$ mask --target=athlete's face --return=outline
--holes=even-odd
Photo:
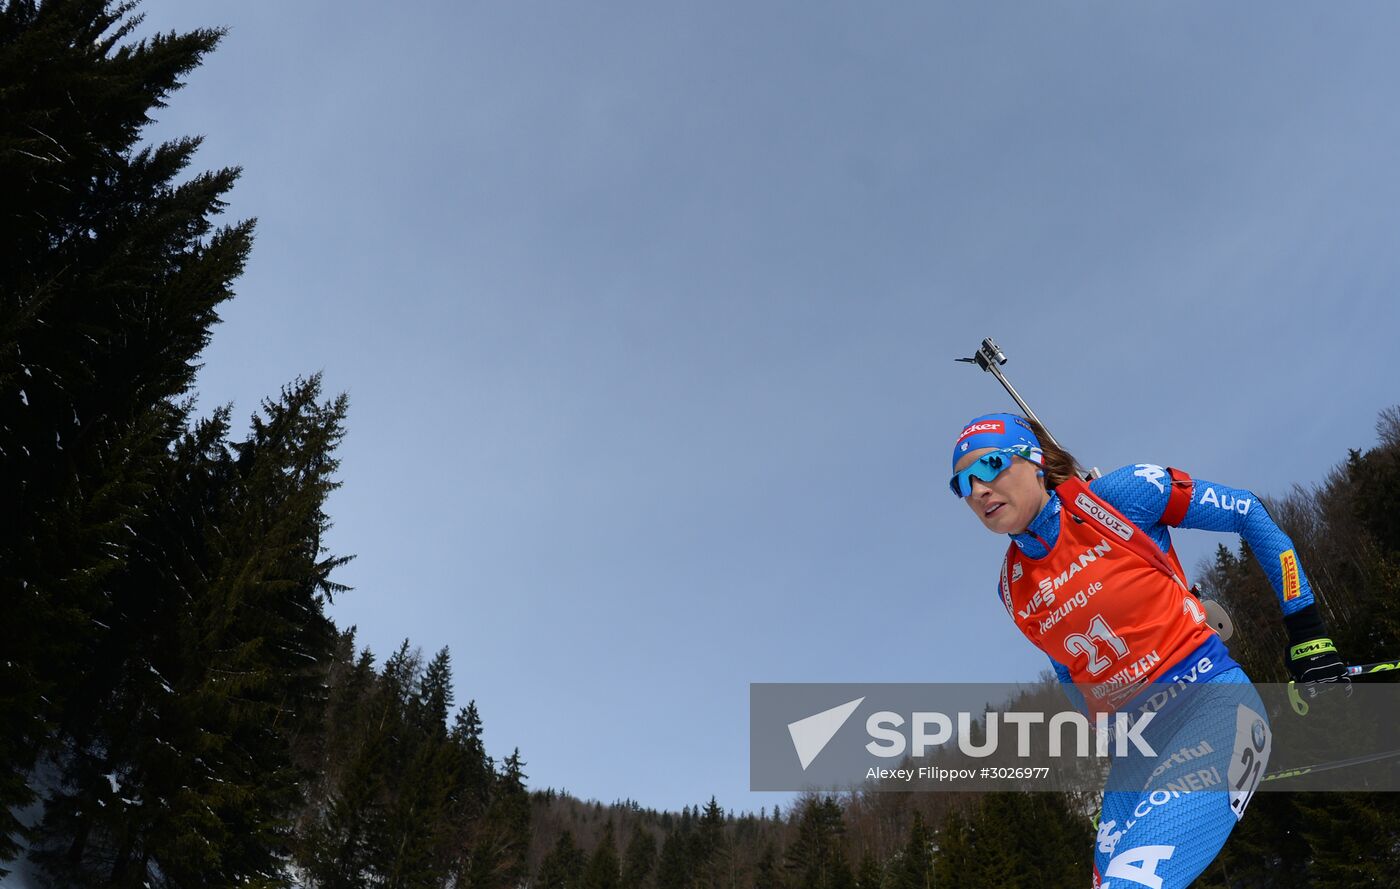
[[[1001,534],[1022,533],[1048,501],[1049,496],[1042,478],[1037,476],[1037,465],[1018,456],[1013,458],[1012,465],[989,482],[976,478],[971,479],[971,495],[964,499],[967,504],[989,530]],[[993,452],[996,448],[987,447],[970,451],[961,457],[955,467],[955,471],[961,471],[986,454]]]

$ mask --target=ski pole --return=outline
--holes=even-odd
[[[1346,666],[1346,673],[1348,677],[1374,674],[1394,670],[1400,670],[1400,661],[1385,661],[1367,664]],[[1309,707],[1297,690],[1295,681],[1289,681],[1288,686],[1288,694],[1291,706],[1296,713],[1301,716],[1306,716],[1309,711]]]
[[[1392,750],[1323,763],[1274,771],[1264,774],[1259,782],[1284,780],[1318,772],[1353,766],[1400,756],[1400,750]],[[1100,823],[1101,810],[1091,816],[1090,821],[1093,829],[1097,830]]]
[[[1286,779],[1312,773],[1363,764],[1388,758],[1400,756],[1400,750],[1392,750],[1324,763],[1295,768],[1285,769],[1265,774],[1260,780],[1265,781]]]
[[[1348,676],[1368,674],[1400,669],[1400,660],[1395,660],[1362,665],[1354,665],[1346,667]]]

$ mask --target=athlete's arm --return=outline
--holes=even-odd
[[[1151,536],[1164,552],[1170,544],[1165,528],[1172,527],[1237,533],[1247,544],[1271,583],[1285,615],[1294,614],[1314,604],[1313,592],[1289,537],[1276,525],[1255,493],[1188,476],[1184,473],[1151,464],[1135,464],[1121,468],[1091,483],[1091,488]]]
[[[1192,477],[1178,470],[1143,463],[1125,466],[1091,483],[1092,490],[1122,512],[1151,537],[1164,552],[1171,546],[1166,527],[1175,527],[1237,533],[1249,546],[1252,554],[1265,573],[1280,603],[1290,641],[1286,662],[1294,678],[1307,683],[1345,678],[1345,670],[1317,609],[1311,586],[1289,537],[1275,523],[1258,497],[1251,491]]]

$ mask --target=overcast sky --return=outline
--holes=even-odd
[[[970,416],[1014,406],[990,375],[952,361],[991,334],[1012,358],[1005,370],[1056,434],[1088,464],[1162,463],[1267,495],[1317,480],[1351,448],[1373,445],[1376,412],[1394,402],[1400,273],[1400,58],[1394,51],[1400,8],[1388,3],[366,3],[146,0],[146,31],[227,25],[227,39],[162,112],[151,137],[204,134],[198,167],[243,166],[229,218],[258,217],[256,246],[199,374],[200,412],[231,401],[240,420],[297,376],[323,371],[327,393],[348,392],[350,411],[329,546],[357,557],[338,577],[355,587],[331,611],[382,659],[405,637],[428,653],[451,647],[458,703],[477,700],[494,757],[520,747],[531,786],[670,809],[709,800],[742,811],[788,797],[748,792],[748,683],[1001,681],[1033,677],[1047,662],[1014,629],[992,589],[1006,541],[988,533],[946,490],[952,440]],[[1229,537],[1178,531],[1187,568]]]

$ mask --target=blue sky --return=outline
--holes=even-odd
[[[350,413],[329,546],[354,555],[332,614],[382,658],[406,636],[427,653],[452,648],[458,703],[477,699],[493,756],[520,746],[531,785],[673,809],[709,799],[741,811],[788,797],[748,792],[748,682],[1001,681],[1032,677],[1046,662],[1014,629],[991,594],[1004,541],[989,534],[946,491],[951,440],[968,417],[1012,405],[989,375],[952,362],[992,334],[1012,358],[1005,370],[1059,437],[1089,464],[1159,462],[1268,495],[1317,479],[1350,448],[1373,444],[1376,411],[1394,402],[1400,215],[1400,60],[1391,49],[1400,9],[1383,3],[732,4],[292,3],[147,0],[145,31],[228,25],[227,40],[160,114],[151,137],[204,134],[198,167],[243,166],[228,215],[259,218],[256,247],[199,374],[200,411],[231,400],[240,418],[294,377],[323,370],[327,391],[349,393]],[[1230,538],[1186,531],[1176,536],[1188,567]]]

